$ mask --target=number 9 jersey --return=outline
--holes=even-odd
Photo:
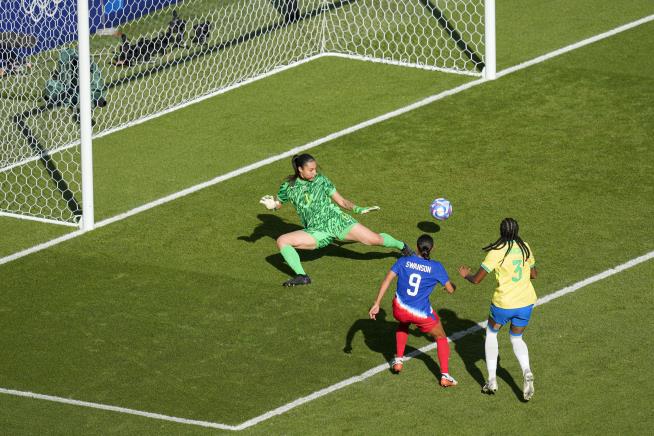
[[[444,285],[450,280],[444,267],[440,262],[429,259],[425,259],[417,255],[399,258],[391,269],[398,277],[396,295],[396,303],[404,310],[420,318],[426,318],[437,319],[432,309],[429,298],[434,289],[437,284]]]

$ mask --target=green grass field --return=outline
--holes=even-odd
[[[387,317],[374,323],[366,318],[380,282],[397,255],[383,248],[342,243],[301,255],[314,284],[293,290],[280,287],[290,272],[275,249],[274,238],[299,226],[295,212],[286,207],[273,215],[257,204],[261,195],[274,193],[291,166],[283,160],[17,260],[0,265],[3,300],[0,310],[1,387],[234,426],[381,364],[393,353],[395,322],[390,314],[390,296],[383,302]],[[483,258],[481,247],[495,239],[501,218],[515,216],[539,263],[538,293],[541,297],[653,250],[651,217],[654,213],[654,115],[652,22],[324,144],[310,151],[344,196],[364,205],[380,204],[383,211],[360,218],[364,225],[411,242],[425,230],[436,238],[436,253],[460,288],[451,297],[437,290],[432,297],[449,335],[485,319],[493,283],[473,287],[454,276],[458,264],[476,265]],[[242,431],[247,434],[502,434],[651,434],[654,384],[649,376],[653,264],[651,260],[538,307],[526,335],[536,379],[536,395],[530,403],[520,401],[521,376],[506,333],[500,334],[500,389],[494,398],[479,394],[485,373],[482,333],[472,334],[452,344],[450,369],[461,385],[448,391],[438,388],[436,352],[410,360],[399,377],[386,371]],[[97,220],[103,220],[161,197],[456,86],[471,79],[340,59],[321,59],[97,140],[94,147]],[[498,66],[503,69],[654,12],[651,1],[622,2],[602,1],[498,2]],[[215,434],[216,430],[118,413],[0,394],[0,429],[7,434]],[[1,257],[71,231],[60,227],[0,218]],[[454,215],[437,226],[427,212],[432,198],[443,195],[454,202]],[[414,331],[409,340],[409,350],[427,345],[428,340]]]

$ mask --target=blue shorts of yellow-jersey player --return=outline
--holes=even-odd
[[[344,240],[348,234],[357,223],[358,222],[352,223],[343,223],[342,227],[335,232],[311,229],[305,229],[305,232],[314,238],[316,242],[316,248],[318,249],[323,248],[330,244],[334,239]]]
[[[534,305],[529,305],[524,307],[511,309],[503,309],[491,304],[490,309],[490,317],[498,324],[503,325],[511,321],[511,326],[520,327],[526,327],[529,323]]]

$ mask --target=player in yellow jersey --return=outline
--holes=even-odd
[[[486,332],[485,351],[488,374],[488,380],[481,391],[493,395],[497,389],[496,372],[499,353],[497,335],[503,325],[510,322],[510,337],[514,352],[520,364],[523,374],[523,396],[526,401],[530,400],[534,393],[533,374],[530,368],[528,350],[522,336],[529,322],[534,305],[537,299],[531,280],[537,277],[533,252],[527,243],[522,240],[518,234],[519,226],[514,218],[505,218],[500,225],[500,238],[482,249],[488,252],[476,274],[472,275],[470,267],[462,266],[458,270],[462,277],[474,284],[480,283],[489,273],[494,272],[498,284],[493,294]]]

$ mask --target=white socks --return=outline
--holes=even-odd
[[[488,380],[496,379],[497,362],[499,353],[498,342],[497,336],[498,332],[494,331],[488,327],[486,328],[485,351],[486,362],[488,373]]]
[[[485,350],[486,362],[488,373],[488,380],[496,379],[497,363],[499,353],[498,340],[497,336],[498,332],[494,331],[487,327],[486,329]],[[514,353],[521,367],[523,375],[528,372],[531,372],[530,368],[528,348],[521,335],[516,336],[509,334]]]
[[[514,353],[520,364],[523,374],[530,371],[529,357],[527,344],[523,341],[522,335],[516,336],[511,334],[510,338],[513,348]]]

